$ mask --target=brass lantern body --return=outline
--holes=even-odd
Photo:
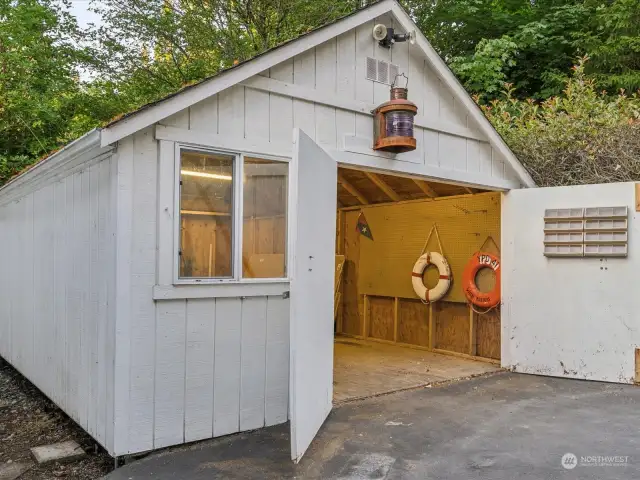
[[[416,140],[413,134],[414,122],[414,118],[418,111],[417,105],[407,99],[408,92],[406,88],[391,88],[391,99],[377,107],[374,111],[374,150],[395,153],[401,153],[411,151],[416,149]]]

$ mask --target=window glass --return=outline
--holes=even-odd
[[[244,161],[243,190],[243,231],[242,254],[242,269],[244,278],[281,278],[286,276],[287,216],[287,201],[288,167],[287,163],[249,157],[245,157]]]
[[[220,278],[233,276],[233,242],[234,182],[233,176],[235,157],[230,155],[181,150],[180,183],[180,241],[179,274],[180,278]]]

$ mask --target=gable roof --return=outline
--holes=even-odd
[[[102,130],[101,143],[103,147],[113,143],[218,93],[236,84],[244,81],[278,64],[317,46],[345,32],[385,14],[392,13],[405,31],[416,30],[416,44],[423,52],[435,72],[451,89],[455,96],[488,139],[490,144],[502,155],[524,186],[535,187],[534,181],[464,88],[450,69],[437,53],[405,10],[394,0],[380,0],[343,18],[276,47],[201,82],[186,88],[157,102],[150,104],[109,124]]]
[[[380,0],[331,23],[320,27],[227,69],[211,77],[184,88],[158,101],[146,105],[110,123],[101,129],[92,131],[78,140],[91,136],[95,140],[99,133],[99,143],[95,147],[101,151],[128,136],[160,121],[222,91],[261,73],[268,69],[307,51],[362,24],[389,13],[393,14],[404,31],[416,31],[416,44],[421,50],[438,76],[452,91],[455,97],[465,108],[489,142],[505,159],[523,185],[529,187],[536,187],[532,178],[455,76],[405,10],[394,0]],[[75,154],[76,144],[83,143],[76,141],[40,163],[48,163],[60,156]],[[13,183],[25,174],[21,174],[8,183]],[[0,190],[4,190],[9,184],[6,184]]]

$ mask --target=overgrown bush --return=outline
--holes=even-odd
[[[640,97],[638,93],[628,94],[622,90],[614,95],[597,91],[594,82],[585,75],[585,64],[587,59],[583,57],[573,69],[573,75],[567,81],[563,94],[540,103],[533,100],[520,100],[514,97],[511,84],[506,86],[504,97],[481,106],[486,115],[516,155],[524,164],[539,186],[551,186],[602,183],[640,180]]]

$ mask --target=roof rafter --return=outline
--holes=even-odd
[[[393,201],[399,201],[403,199],[381,178],[377,174],[367,171],[362,172],[377,186]]]
[[[413,181],[420,189],[424,194],[431,198],[435,198],[439,196],[439,194],[433,190],[433,188],[424,181],[423,180],[415,179],[414,177]]]
[[[370,203],[367,198],[348,181],[343,177],[341,173],[338,173],[338,183],[342,185],[347,191],[357,199],[360,203],[365,205]]]

